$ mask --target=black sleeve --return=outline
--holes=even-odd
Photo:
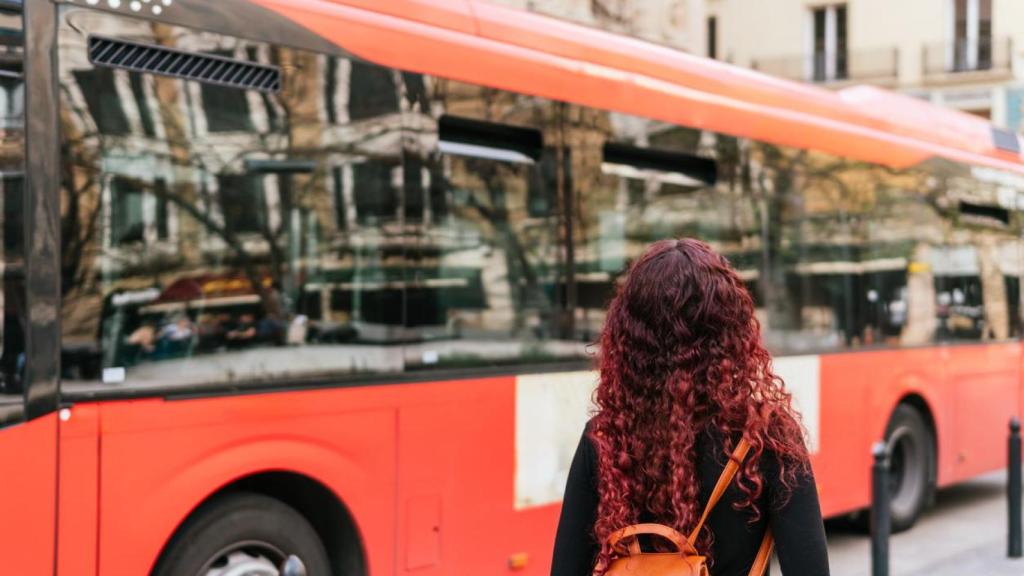
[[[593,534],[593,530],[596,519],[598,500],[596,485],[596,453],[585,432],[577,448],[570,468],[559,522],[555,540],[551,576],[588,576],[592,574],[598,551],[598,547]]]
[[[778,482],[777,466],[768,466],[765,471],[776,481],[769,483],[769,522],[776,544],[776,552],[783,576],[829,576],[829,564],[825,534],[814,476],[809,466],[798,475],[797,482],[786,499]]]

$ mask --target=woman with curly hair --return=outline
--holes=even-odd
[[[696,525],[715,484],[741,438],[750,446],[733,481],[698,535],[695,548],[707,556],[713,576],[747,576],[768,529],[772,531],[782,572],[789,576],[817,576],[829,574],[827,551],[819,503],[801,426],[783,382],[773,371],[770,356],[763,344],[751,296],[730,264],[703,242],[687,239],[657,241],[634,263],[610,305],[600,341],[599,365],[600,381],[595,396],[598,410],[587,426],[572,462],[556,538],[552,569],[552,576],[601,576],[613,557],[607,538],[620,528],[639,523],[661,523],[687,535]]]

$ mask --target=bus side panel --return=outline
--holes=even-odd
[[[830,515],[858,508],[867,502],[867,483],[870,458],[865,446],[869,443],[867,431],[860,423],[864,423],[868,410],[866,399],[867,382],[858,355],[827,355],[820,357],[820,437],[817,449],[812,458],[823,514]]]
[[[861,359],[868,382],[867,394],[869,411],[863,421],[868,437],[864,446],[859,449],[867,458],[863,474],[866,480],[870,477],[871,449],[873,444],[885,438],[886,429],[893,412],[901,401],[912,396],[919,396],[924,399],[935,423],[937,448],[938,479],[940,483],[947,477],[954,447],[952,423],[955,407],[950,394],[948,378],[946,372],[946,349],[941,346],[899,350],[887,350],[852,355]],[[865,507],[869,502],[869,492],[864,501]]]
[[[821,444],[813,459],[824,514],[831,516],[865,507],[870,501],[871,446],[883,438],[890,416],[900,400],[910,395],[922,396],[929,408],[936,423],[939,454],[939,481],[946,477],[943,466],[951,457],[953,431],[948,427],[952,407],[946,389],[943,348],[922,348],[918,349],[872,351],[844,354],[821,356]]]
[[[32,421],[0,430],[0,461],[4,462],[4,469],[0,474],[0,534],[0,563],[4,574],[44,575],[53,572],[56,510],[57,440],[57,414],[50,414]]]
[[[510,377],[437,383],[405,387],[399,418],[399,490],[398,573],[423,575],[503,573],[511,553],[521,552],[531,530],[516,530],[513,525],[514,433],[515,377]],[[534,532],[549,533],[541,525],[533,527]]]
[[[79,576],[96,575],[97,565],[99,454],[99,408],[95,405],[77,405],[69,409],[68,417],[60,422],[60,480],[59,484],[57,574],[61,576]]]
[[[517,415],[516,385],[523,377],[506,377],[404,386],[399,417],[399,485],[398,574],[425,575],[510,573],[539,576],[549,572],[559,504],[516,505],[516,426],[526,424],[542,425],[543,415],[535,412]],[[568,455],[573,453],[585,420],[573,407],[586,404],[592,387],[586,384],[578,389],[581,402],[545,406],[552,414],[561,415],[566,423],[580,421],[565,438],[552,438],[551,442],[570,441]],[[535,375],[538,379],[556,384],[566,379],[566,374]],[[560,494],[565,478],[557,478]]]
[[[955,457],[950,459],[953,469],[948,481],[955,482],[989,471],[1007,467],[1006,442],[1009,432],[1008,424],[1011,417],[1017,414],[1020,396],[1020,342],[952,347],[948,350],[947,370],[955,409],[952,434],[955,439]]]
[[[264,471],[293,471],[323,483],[339,497],[354,517],[372,574],[394,573],[396,411],[384,402],[388,394],[369,388],[260,394],[251,396],[169,401],[157,399],[108,403],[102,406],[101,429],[100,537],[99,572],[105,575],[135,575],[148,573],[177,527],[205,498],[236,479]]]

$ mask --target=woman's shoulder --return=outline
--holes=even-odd
[[[592,416],[585,424],[581,435],[580,446],[587,458],[591,462],[596,462],[598,449],[595,436],[596,432],[595,422],[596,416]]]

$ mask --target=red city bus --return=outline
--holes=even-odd
[[[546,574],[567,466],[591,407],[593,345],[610,295],[628,262],[659,237],[697,236],[727,255],[749,286],[769,346],[801,412],[826,514],[855,513],[868,503],[869,446],[884,437],[893,451],[894,517],[898,528],[909,528],[939,488],[1003,466],[1005,422],[1020,411],[1022,220],[1024,177],[1019,138],[976,118],[866,86],[827,92],[630,39],[477,1],[367,0],[11,0],[0,2],[0,173],[4,198],[2,394],[0,398],[0,556],[8,573],[78,575],[274,573],[289,554],[314,574]]]

